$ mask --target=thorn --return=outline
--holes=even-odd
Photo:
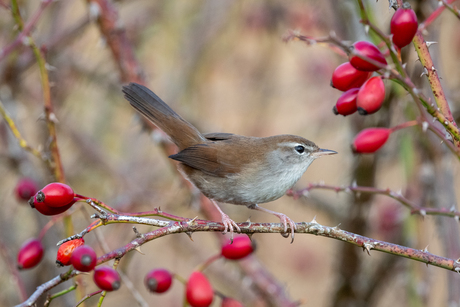
[[[339,226],[342,224],[340,223],[332,228],[335,230],[340,230]]]
[[[101,13],[101,9],[99,5],[95,2],[91,2],[89,6],[89,16],[91,21],[97,20]]]
[[[192,238],[192,232],[191,231],[188,231],[184,233],[187,234],[191,241],[194,242]]]
[[[454,270],[458,273],[460,274],[460,267],[456,267]]]
[[[303,196],[305,197],[309,197],[310,195],[310,194],[309,190],[304,190],[302,193]]]
[[[45,69],[49,71],[55,71],[56,69],[57,68],[47,63],[45,63]]]
[[[351,186],[354,188],[357,187],[357,183],[356,178],[355,181],[354,179]]]
[[[455,263],[460,264],[460,258],[459,258],[455,260]]]
[[[245,221],[249,223],[250,226],[251,224],[250,215],[247,220]]]
[[[317,224],[318,224],[316,220],[316,214],[310,223]]]
[[[369,34],[370,26],[369,25],[365,25],[364,28],[364,30],[367,36]]]
[[[405,63],[402,65],[403,69],[406,69],[407,63]]]
[[[252,242],[252,239],[253,233],[246,233],[246,234],[249,238]]]
[[[56,123],[60,123],[59,122],[54,112],[52,113],[50,113],[49,116],[49,120],[52,122],[58,124]]]
[[[438,44],[438,42],[432,41],[428,41],[427,40],[426,45],[428,49],[431,45],[435,44]]]
[[[393,46],[395,45],[391,45],[391,47],[390,47],[392,52],[394,53],[398,53],[395,47]],[[393,40],[393,35],[392,33],[389,37],[390,40]]]
[[[456,210],[456,209],[455,205],[452,205],[450,209],[450,212],[454,213]]]
[[[195,222],[198,217],[197,215],[196,217],[195,217],[192,219],[188,221],[187,220],[187,224],[191,226],[191,225],[195,224]]]
[[[419,209],[419,214],[424,218],[426,215],[426,210],[421,209],[420,211]]]
[[[363,252],[365,249],[370,257],[370,251],[373,247],[373,245],[368,243],[364,243],[363,246]]]
[[[22,40],[23,45],[28,46],[30,46],[32,41],[31,37],[27,36],[25,36]]]
[[[424,67],[423,71],[420,76],[421,77],[425,76],[423,75],[428,75],[428,71],[426,67]]]
[[[430,245],[427,245],[423,251],[424,252],[428,253],[429,251],[428,250],[428,246]]]
[[[433,72],[437,71],[433,65],[431,68],[432,73]]]
[[[140,254],[145,255],[141,250],[141,247],[139,246],[134,249],[135,250],[140,253]]]
[[[422,131],[425,132],[426,132],[429,126],[428,122],[424,121],[423,120],[422,127]]]

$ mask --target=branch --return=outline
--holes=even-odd
[[[337,227],[332,227],[321,225],[314,220],[308,223],[306,222],[297,223],[296,233],[310,234],[335,239],[359,246],[370,255],[370,251],[374,250],[387,253],[421,262],[449,270],[460,273],[460,259],[456,260],[435,255],[425,250],[415,249],[383,241],[377,240],[342,230]],[[190,237],[193,232],[220,232],[224,231],[224,225],[220,222],[193,219],[186,222],[167,222],[169,225],[138,236],[134,240],[127,244],[98,258],[98,265],[113,259],[119,259],[124,256],[129,252],[135,250],[139,250],[140,246],[152,240],[168,235],[182,233],[187,233]],[[246,222],[244,223],[238,223],[242,233],[250,235],[257,233],[284,233],[284,225],[279,223],[258,223]],[[32,296],[25,302],[16,306],[32,306],[41,295],[55,286],[78,274],[75,270],[67,272],[65,275],[59,275],[46,283],[38,287]],[[123,223],[134,217],[125,216],[121,216],[109,214],[106,219],[113,222],[119,220]],[[152,219],[149,225],[160,225],[166,222]]]
[[[350,186],[337,186],[327,185],[320,183],[315,184],[309,184],[308,187],[294,191],[288,191],[287,195],[296,198],[303,196],[307,197],[310,190],[319,189],[332,190],[336,192],[348,192],[373,194],[385,195],[396,200],[406,207],[411,210],[411,214],[420,214],[421,216],[432,215],[452,217],[458,221],[460,218],[460,212],[456,211],[454,207],[449,209],[443,208],[433,208],[423,207],[418,205],[406,198],[399,192],[395,192],[389,189],[381,189],[372,187],[358,186],[354,185]]]

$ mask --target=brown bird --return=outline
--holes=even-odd
[[[208,197],[220,212],[225,229],[224,234],[229,230],[232,236],[234,229],[240,231],[238,225],[223,212],[216,202],[244,205],[249,208],[273,214],[279,218],[286,234],[289,226],[293,239],[296,226],[294,221],[284,214],[263,208],[257,205],[278,199],[299,180],[310,164],[317,158],[324,155],[336,154],[335,151],[320,148],[312,142],[302,137],[293,135],[279,135],[268,137],[249,137],[226,133],[216,133],[202,134],[192,125],[181,117],[175,112],[153,92],[144,86],[134,83],[122,87],[125,97],[135,109],[141,113],[167,134],[179,149],[178,153],[168,157],[181,162],[178,167],[183,175],[199,189],[204,195]]]

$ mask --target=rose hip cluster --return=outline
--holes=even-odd
[[[381,76],[372,76],[372,72],[379,70],[381,66],[375,64],[387,65],[387,61],[381,51],[374,44],[364,41],[358,41],[352,45],[355,52],[350,56],[349,61],[338,66],[333,73],[331,83],[334,88],[344,92],[339,98],[333,108],[333,112],[337,115],[340,114],[344,116],[352,114],[358,111],[359,114],[364,115],[375,113],[381,108],[385,97],[385,87]],[[392,35],[391,38],[394,45],[398,50],[410,43],[416,34],[418,26],[417,18],[414,12],[406,2],[403,6],[396,11],[392,18],[390,26]],[[384,128],[369,128],[364,130],[355,137],[352,147],[354,152],[361,153],[373,153],[384,145],[393,130]],[[356,53],[366,58],[366,59],[359,57]]]
[[[372,72],[378,70],[379,67],[355,55],[350,57],[350,61],[342,64],[336,68],[332,76],[331,85],[335,88],[344,92],[339,98],[336,104],[333,108],[333,112],[337,115],[340,114],[344,116],[352,114],[358,111],[359,114],[364,115],[375,113],[381,108],[385,97],[385,88],[381,76],[376,76],[372,77]],[[362,55],[367,57],[383,65],[387,65],[385,58],[378,48],[370,42],[362,41],[354,43],[354,49]]]
[[[374,44],[364,41],[359,41],[353,44],[354,50],[361,55],[373,61],[374,63],[370,62],[355,55],[351,55],[349,61],[337,67],[332,76],[331,85],[335,88],[344,92],[335,105],[333,111],[336,115],[340,114],[344,116],[352,114],[357,111],[362,115],[372,114],[378,111],[381,107],[385,97],[385,88],[381,77],[377,76],[371,77],[372,73],[380,69],[376,64],[388,65],[383,53]],[[415,13],[408,4],[404,4],[402,8],[398,9],[393,16],[391,22],[391,28],[392,40],[395,46],[399,49],[409,44],[415,35],[418,27],[418,23]]]

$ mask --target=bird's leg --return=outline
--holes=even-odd
[[[223,234],[227,233],[228,229],[229,230],[231,237],[231,241],[233,241],[233,237],[234,229],[235,228],[237,232],[241,232],[241,231],[238,225],[231,219],[230,219],[228,215],[223,212],[217,203],[217,202],[211,199],[211,201],[219,212],[220,212],[222,218],[222,222],[225,228]]]
[[[280,219],[280,221],[284,226],[284,232],[287,233],[287,227],[288,223],[291,231],[292,242],[291,240],[291,244],[292,243],[294,239],[294,235],[296,227],[296,225],[294,221],[286,215],[282,213],[277,212],[261,207],[256,204],[254,204],[247,207],[250,209],[252,209],[272,214],[276,216]]]

